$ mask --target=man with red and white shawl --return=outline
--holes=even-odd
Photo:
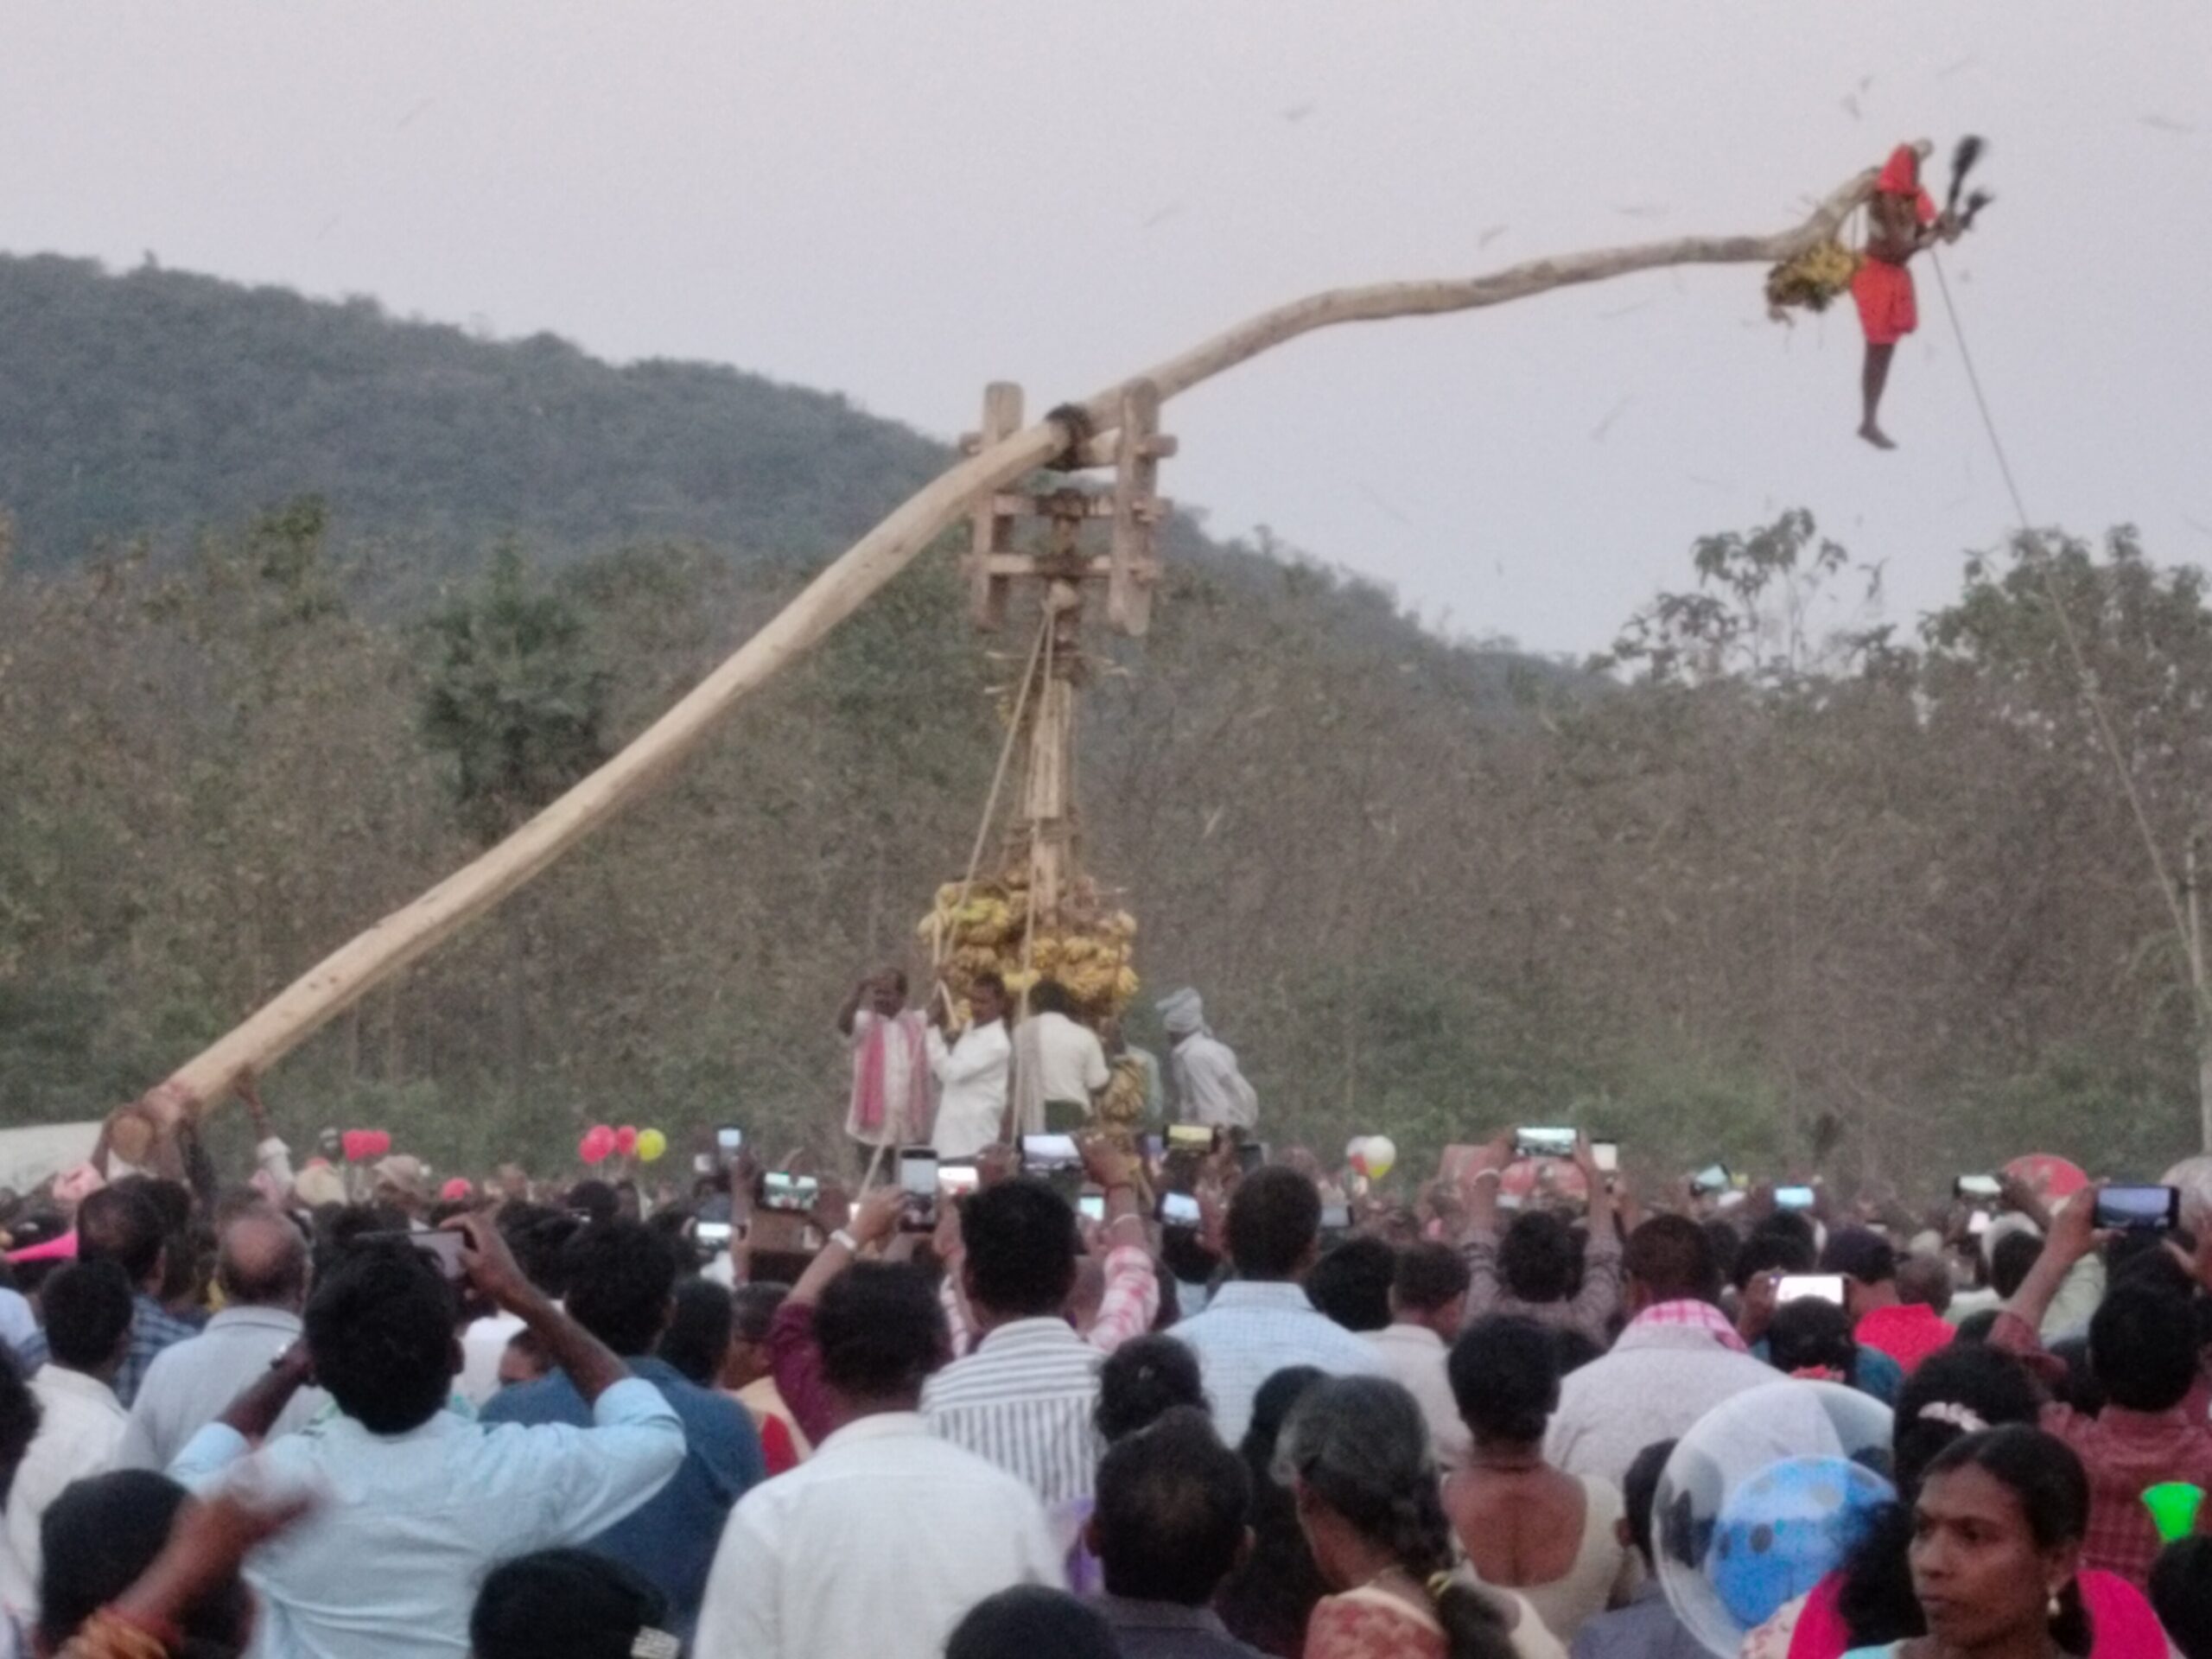
[[[836,1026],[852,1044],[854,1074],[845,1132],[868,1151],[928,1141],[933,1116],[932,1075],[928,1055],[928,1023],[921,1012],[906,1007],[908,983],[904,971],[893,967],[860,982],[841,1009]]]
[[[1938,240],[1955,241],[1961,227],[1955,215],[1938,213],[1933,198],[1920,186],[1918,150],[1910,143],[1897,147],[1881,172],[1869,205],[1869,229],[1862,262],[1853,281],[1853,290],[1867,344],[1862,376],[1863,419],[1858,435],[1879,449],[1897,447],[1878,425],[1878,408],[1897,342],[1917,327],[1916,287],[1906,264],[1914,254]]]

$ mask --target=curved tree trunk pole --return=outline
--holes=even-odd
[[[807,651],[901,570],[980,493],[1004,486],[1065,455],[1074,441],[1086,461],[1111,455],[1120,383],[1079,405],[1090,430],[1077,434],[1049,416],[953,467],[899,507],[819,575],[787,607],[624,749],[493,849],[334,952],[137,1103],[142,1114],[164,1124],[186,1112],[200,1116],[247,1075],[264,1071],[334,1017],[542,872],[579,841],[645,795],[696,749],[742,697]],[[1147,374],[1165,400],[1304,334],[1339,324],[1464,311],[1659,268],[1703,264],[1774,264],[1791,257],[1830,236],[1872,193],[1876,173],[1870,168],[1831,193],[1800,226],[1772,235],[1683,238],[1537,260],[1479,278],[1390,283],[1325,291],[1264,313],[1154,368]]]

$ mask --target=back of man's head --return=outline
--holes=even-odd
[[[1573,1293],[1581,1253],[1572,1230],[1561,1217],[1548,1211],[1532,1210],[1516,1216],[1498,1243],[1497,1270],[1508,1290],[1519,1300],[1535,1304],[1566,1300]]]
[[[926,1275],[912,1265],[861,1262],[849,1268],[825,1287],[815,1313],[815,1332],[822,1359],[823,1381],[849,1401],[879,1408],[912,1407],[928,1376],[946,1360],[950,1338],[942,1307]]]
[[[756,1344],[766,1342],[775,1315],[791,1294],[791,1285],[782,1282],[756,1281],[739,1287],[733,1292],[733,1335],[737,1341]]]
[[[569,1316],[619,1356],[628,1359],[651,1353],[670,1319],[677,1263],[667,1241],[639,1221],[617,1220],[588,1225],[569,1240],[563,1253],[563,1269],[567,1286],[565,1306]]]
[[[1075,1212],[1065,1198],[1041,1179],[1019,1178],[977,1191],[961,1206],[960,1221],[965,1254],[968,1294],[978,1307],[1001,1317],[1055,1317],[1061,1312],[1075,1283],[1079,1246]]]
[[[1363,1235],[1347,1238],[1322,1254],[1305,1276],[1305,1287],[1314,1306],[1337,1324],[1357,1334],[1385,1330],[1392,1322],[1390,1293],[1396,1269],[1396,1255],[1389,1244],[1380,1238]]]
[[[1819,1253],[1813,1240],[1793,1230],[1787,1230],[1762,1224],[1738,1249],[1727,1276],[1738,1290],[1745,1288],[1755,1276],[1767,1273],[1809,1274],[1815,1271]]]
[[[41,1651],[57,1653],[99,1609],[116,1604],[161,1554],[188,1498],[183,1488],[164,1475],[138,1469],[92,1475],[68,1486],[45,1511],[39,1526],[43,1566],[39,1592]],[[235,1653],[247,1639],[252,1616],[251,1596],[233,1568],[173,1616],[182,1644],[173,1650],[183,1654]]]
[[[283,1216],[266,1208],[245,1211],[231,1221],[219,1236],[216,1276],[226,1306],[258,1306],[296,1308],[303,1300],[307,1286],[308,1255],[306,1240],[297,1227]]]
[[[2016,1294],[2040,1257],[2044,1245],[2040,1235],[2024,1228],[2008,1231],[1997,1243],[1990,1254],[1990,1287],[2001,1298],[2008,1300]]]
[[[111,1261],[80,1261],[60,1270],[46,1281],[41,1294],[50,1357],[57,1365],[78,1372],[98,1373],[119,1359],[134,1317],[133,1289],[122,1269]]]
[[[1470,1270],[1459,1251],[1442,1243],[1431,1241],[1414,1245],[1397,1255],[1391,1289],[1392,1307],[1399,1315],[1433,1315],[1443,1311],[1468,1293],[1471,1284]]]
[[[1243,1460],[1220,1442],[1206,1414],[1192,1407],[1172,1408],[1151,1426],[1112,1445],[1099,1465],[1091,1536],[1109,1595],[1197,1607],[1205,1605],[1236,1565],[1244,1543],[1251,1494]]]
[[[1866,1287],[1895,1280],[1897,1269],[1896,1250],[1885,1237],[1866,1227],[1840,1228],[1830,1236],[1821,1258],[1821,1270],[1829,1274],[1840,1274]]]
[[[1640,1289],[1645,1306],[1678,1300],[1714,1301],[1718,1296],[1721,1276],[1711,1237],[1698,1223],[1681,1215],[1659,1215],[1643,1221],[1630,1235],[1624,1249],[1623,1269]]]
[[[509,1204],[499,1211],[497,1224],[521,1269],[534,1287],[556,1300],[564,1298],[567,1290],[563,1258],[566,1245],[584,1225],[570,1212],[537,1204]]]
[[[2198,1533],[2168,1545],[2158,1556],[2149,1578],[2148,1596],[2162,1625],[2184,1659],[2212,1659],[2212,1538]]]
[[[79,1261],[110,1261],[121,1268],[134,1290],[145,1288],[159,1279],[167,1230],[161,1212],[149,1197],[127,1186],[105,1187],[88,1196],[78,1208]]]
[[[1294,1278],[1306,1267],[1318,1239],[1321,1211],[1319,1192],[1310,1179],[1287,1166],[1272,1165],[1255,1170],[1241,1182],[1230,1201],[1226,1229],[1230,1255],[1239,1274],[1247,1280],[1281,1281]]]
[[[1948,1262],[1936,1255],[1916,1254],[1908,1255],[1896,1268],[1896,1281],[1901,1303],[1926,1306],[1940,1315],[1948,1310],[1952,1299],[1953,1287]]]
[[[423,1254],[406,1243],[364,1240],[342,1255],[318,1286],[304,1313],[304,1330],[316,1380],[344,1412],[374,1433],[396,1435],[428,1421],[449,1396],[458,1350],[453,1328],[457,1309],[451,1291]]]
[[[1624,1475],[1622,1490],[1624,1516],[1630,1541],[1643,1559],[1647,1573],[1656,1572],[1653,1522],[1656,1492],[1665,1465],[1677,1442],[1671,1439],[1649,1444],[1637,1453]]]
[[[2162,1413],[2179,1405],[2188,1393],[2197,1370],[2197,1332],[2193,1311],[2187,1299],[2147,1284],[2123,1283],[2113,1287],[2091,1319],[2088,1343],[2090,1363],[2108,1403],[2139,1412]]]

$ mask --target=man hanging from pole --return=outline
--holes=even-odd
[[[1918,327],[1915,284],[1906,264],[1915,254],[1938,241],[1955,241],[1967,223],[1954,208],[1938,214],[1933,199],[1920,187],[1918,149],[1910,143],[1896,148],[1882,171],[1868,207],[1869,227],[1863,258],[1851,284],[1867,343],[1862,374],[1863,419],[1858,435],[1880,450],[1897,447],[1878,424],[1878,409],[1897,343]]]

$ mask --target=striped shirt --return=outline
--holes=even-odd
[[[1196,1352],[1217,1426],[1225,1443],[1236,1446],[1248,1428],[1254,1399],[1262,1385],[1278,1370],[1309,1364],[1331,1376],[1389,1374],[1373,1344],[1328,1319],[1313,1307],[1300,1284],[1284,1282],[1234,1281],[1223,1286],[1201,1315],[1175,1325],[1170,1332]]]
[[[1016,1320],[987,1333],[973,1353],[936,1373],[925,1388],[921,1412],[934,1433],[1014,1474],[1027,1484],[1047,1507],[1091,1497],[1096,1463],[1103,1449],[1094,1424],[1101,1355],[1059,1318],[1042,1317]]]

